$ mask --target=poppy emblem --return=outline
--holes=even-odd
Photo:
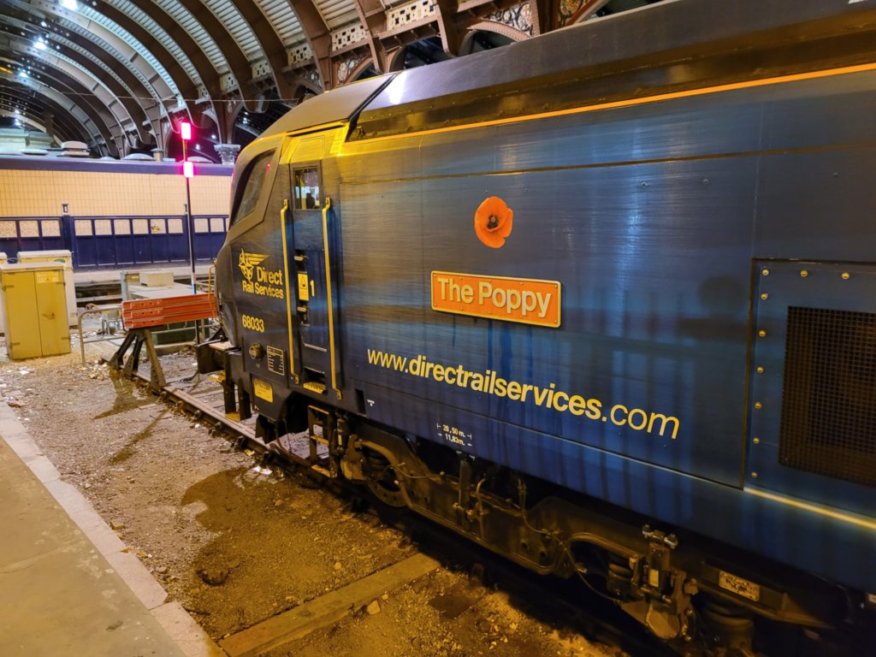
[[[513,211],[500,197],[492,196],[484,200],[477,209],[474,216],[474,224],[475,232],[479,240],[488,247],[495,248],[501,248],[512,232],[513,218]]]

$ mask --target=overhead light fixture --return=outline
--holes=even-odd
[[[29,77],[28,71],[24,70],[20,70],[18,73],[18,77],[25,79]]]
[[[44,37],[40,36],[34,40],[34,47],[39,50],[45,50],[47,47],[46,41]]]
[[[74,11],[78,9],[78,4],[77,0],[60,0],[61,6],[69,10]]]

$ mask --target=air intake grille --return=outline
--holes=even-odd
[[[876,314],[797,307],[789,307],[784,385],[779,455],[780,463],[789,467],[876,487]]]

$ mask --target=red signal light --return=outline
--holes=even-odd
[[[185,178],[194,178],[194,163],[190,161],[183,161],[183,174]]]
[[[181,139],[184,141],[190,141],[192,138],[192,124],[187,121],[182,121],[179,125],[180,129]]]

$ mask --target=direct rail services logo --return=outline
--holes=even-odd
[[[285,293],[282,269],[273,270],[261,265],[270,257],[266,254],[248,253],[241,248],[238,258],[238,267],[243,277],[241,281],[241,290],[245,293],[254,295],[279,299],[285,299]]]

